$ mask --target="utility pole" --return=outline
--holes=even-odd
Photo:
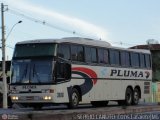
[[[1,4],[1,16],[2,28],[1,26],[2,32],[2,66],[3,80],[3,108],[8,108],[7,101],[7,87],[6,76],[6,72],[5,74],[6,69],[5,62],[6,64],[5,57],[5,33],[4,18],[4,6],[2,2]]]

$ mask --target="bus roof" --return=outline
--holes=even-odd
[[[16,43],[19,44],[23,44],[38,43],[71,43],[82,44],[96,46],[100,46],[107,47],[111,46],[111,44],[105,41],[95,40],[86,38],[74,37],[66,37],[68,38],[56,39],[42,39],[32,40],[20,42]]]
[[[150,53],[150,51],[149,50],[139,49],[128,49],[124,48],[116,47],[111,46],[111,44],[105,41],[97,40],[89,39],[89,38],[73,37],[66,37],[68,38],[56,39],[41,39],[31,40],[19,42],[15,45],[24,44],[32,44],[36,43],[34,44],[40,43],[38,44],[45,43],[73,43],[77,44],[88,45],[100,47],[109,48],[114,48],[120,50],[132,51],[137,52]]]

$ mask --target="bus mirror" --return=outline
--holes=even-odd
[[[71,65],[69,63],[57,62],[57,78],[62,78],[66,80],[70,79],[71,77]]]
[[[64,67],[65,71],[64,69],[65,79],[69,80],[67,79],[71,79],[71,64],[65,63]]]

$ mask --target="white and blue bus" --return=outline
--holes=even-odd
[[[89,39],[85,38],[71,37],[70,38],[54,39],[33,40],[29,41],[19,42],[16,44],[14,52],[12,61],[11,74],[10,95],[13,103],[20,104],[27,106],[31,106],[38,109],[47,104],[67,104],[69,108],[76,108],[79,104],[90,103],[94,106],[106,106],[109,101],[117,101],[121,105],[137,105],[140,99],[142,100],[149,99],[151,96],[152,69],[151,62],[151,58],[150,51],[147,50],[129,49],[120,48],[111,46],[108,42]]]

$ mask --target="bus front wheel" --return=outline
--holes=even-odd
[[[77,89],[73,88],[70,95],[70,101],[68,105],[69,108],[77,108],[79,104],[80,96],[80,95]]]

